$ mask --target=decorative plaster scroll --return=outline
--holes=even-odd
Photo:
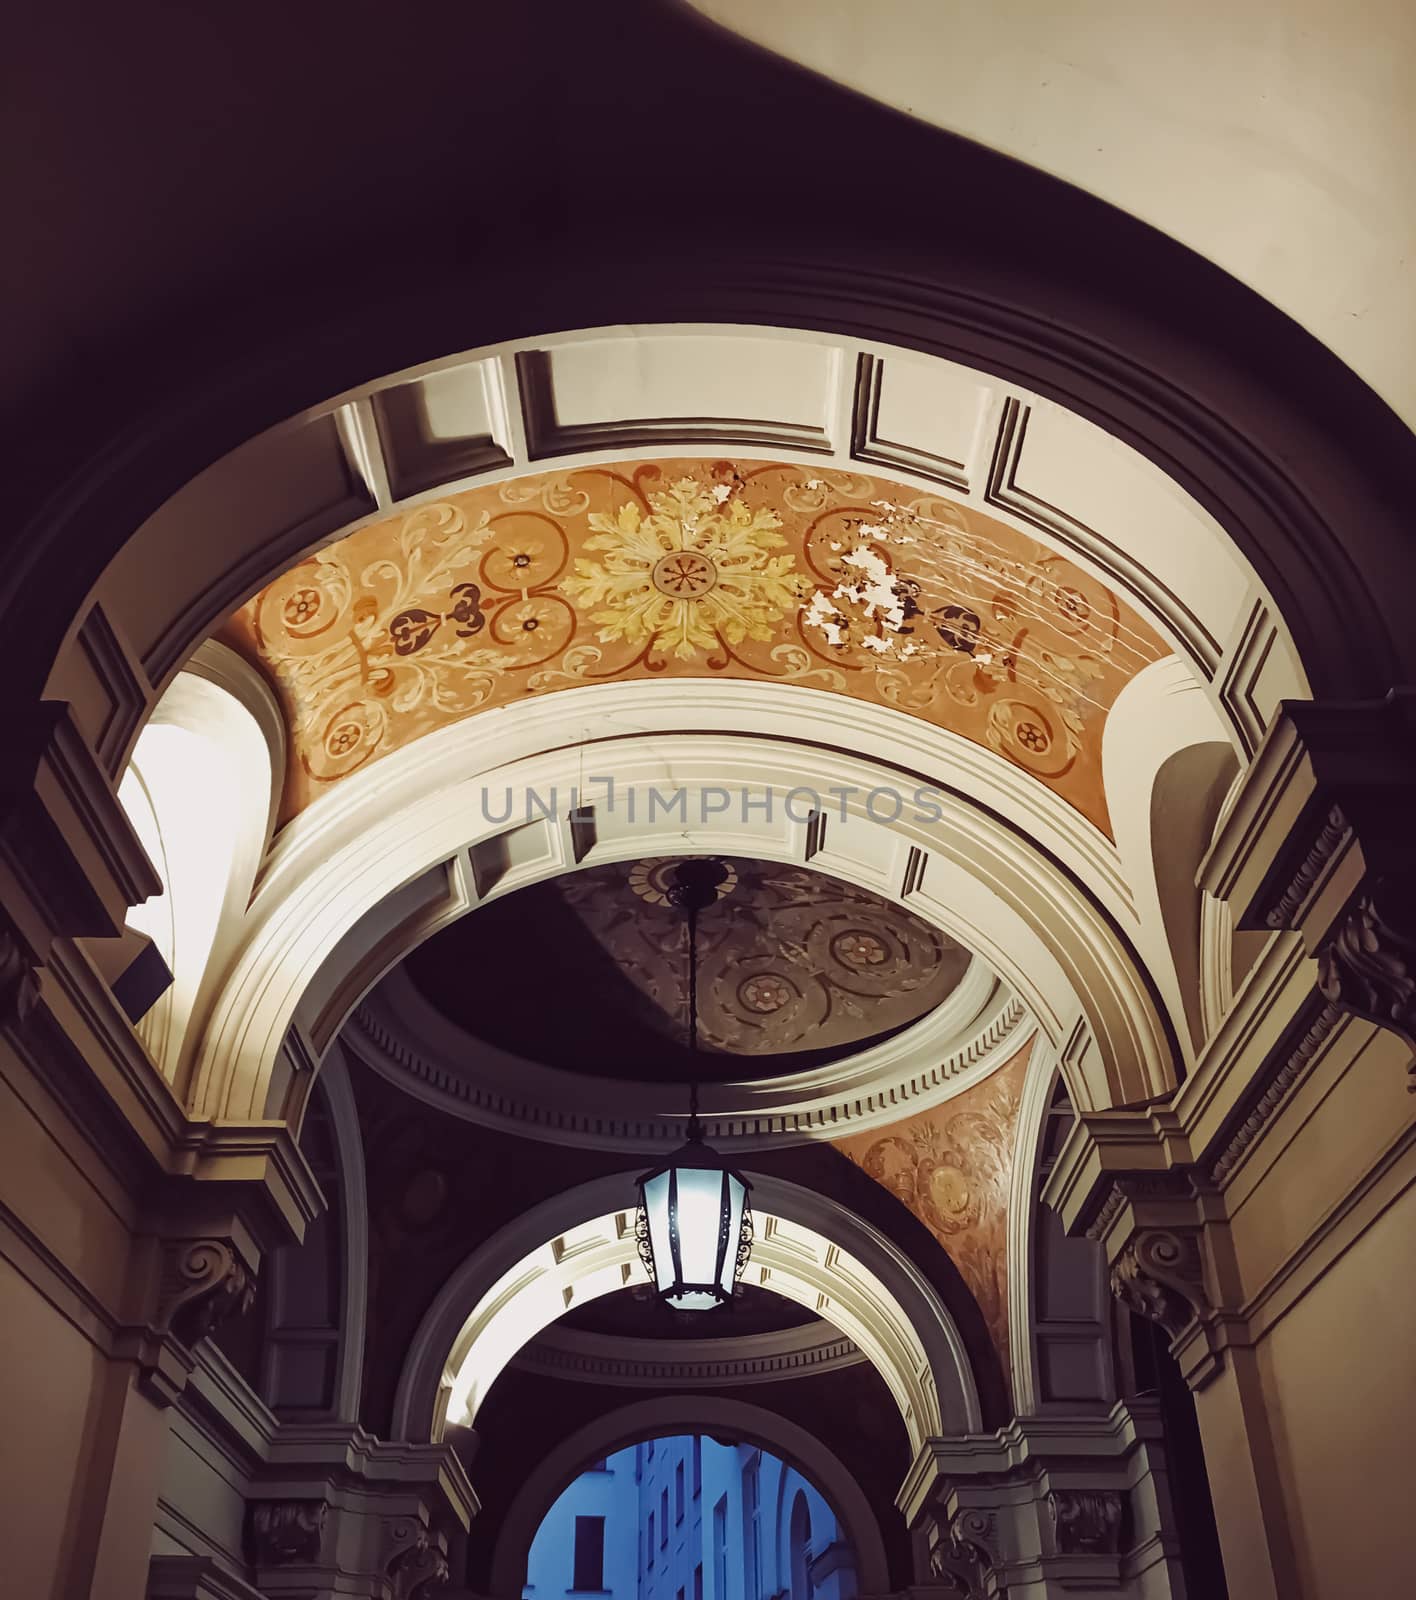
[[[255,1289],[253,1276],[228,1242],[210,1238],[174,1241],[166,1247],[159,1306],[158,1328],[171,1332],[188,1345],[195,1344],[231,1315],[244,1315],[253,1302]]]
[[[1053,1490],[1048,1497],[1058,1548],[1064,1554],[1114,1554],[1119,1550],[1123,1504],[1120,1492],[1105,1490]]]
[[[253,1563],[258,1566],[280,1566],[316,1562],[319,1558],[323,1531],[329,1508],[326,1501],[313,1499],[257,1502],[250,1508],[249,1541]]]
[[[1340,1020],[1342,1011],[1330,1001],[1320,1011],[1264,1089],[1257,1102],[1231,1137],[1211,1166],[1211,1178],[1217,1184],[1222,1184],[1263,1137],[1269,1125],[1294,1087]]]
[[[1416,1052],[1416,934],[1412,925],[1412,898],[1416,893],[1416,877],[1406,875],[1379,880],[1374,889],[1357,897],[1318,954],[1320,992],[1332,1003],[1379,1026],[1394,1031]],[[1408,1070],[1416,1073],[1416,1061]],[[1416,1077],[1410,1087],[1416,1090]]]
[[[1293,877],[1278,899],[1265,915],[1265,923],[1271,930],[1290,927],[1296,914],[1309,896],[1315,884],[1340,847],[1353,839],[1353,828],[1340,807],[1335,805],[1330,810],[1312,845],[1295,871]]]
[[[1166,1229],[1148,1229],[1135,1234],[1111,1268],[1110,1282],[1113,1293],[1136,1313],[1160,1324],[1174,1339],[1208,1309],[1209,1303],[1203,1285],[1203,1271],[1197,1242],[1193,1237]]]

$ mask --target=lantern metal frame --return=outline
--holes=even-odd
[[[698,1114],[698,1086],[696,1074],[690,1084],[688,1140],[661,1164],[638,1178],[639,1202],[635,1231],[639,1255],[660,1298],[674,1310],[709,1309],[728,1303],[750,1257],[754,1234],[750,1205],[751,1183],[704,1140]],[[680,863],[668,893],[669,902],[686,912],[688,929],[688,1044],[692,1057],[698,1053],[697,982],[697,920],[699,911],[716,901],[718,888],[728,875],[722,864],[710,858],[691,858]],[[685,1278],[681,1194],[685,1188],[680,1173],[719,1173],[716,1246],[712,1253],[714,1271],[711,1280]],[[665,1237],[658,1242],[672,1264],[671,1274],[662,1274],[652,1218],[660,1212]],[[666,1204],[650,1200],[649,1186],[668,1176]],[[681,1306],[674,1303],[691,1295],[709,1301],[707,1306]],[[741,1207],[736,1205],[732,1185],[741,1186]],[[727,1273],[729,1249],[734,1250],[730,1277]],[[735,1249],[733,1243],[734,1221],[738,1234]]]

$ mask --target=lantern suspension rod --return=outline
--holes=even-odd
[[[701,1141],[702,1135],[699,1120],[699,1091],[697,1065],[699,1049],[698,1022],[698,912],[716,901],[719,887],[729,876],[721,863],[713,859],[691,858],[678,864],[668,896],[672,904],[686,912],[688,931],[688,1047],[693,1069],[689,1086],[689,1121],[688,1136],[691,1141]]]

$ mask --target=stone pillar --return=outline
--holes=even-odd
[[[320,1600],[346,1595],[375,1600],[428,1600],[448,1582],[452,1558],[460,1563],[464,1537],[478,1503],[455,1452],[446,1445],[389,1444],[375,1439],[355,1424],[282,1424],[271,1444],[268,1459],[250,1490],[246,1544],[255,1587],[261,1595],[290,1600]]]
[[[920,1581],[957,1600],[1047,1600],[1051,1597],[1127,1594],[1152,1600],[1183,1594],[1158,1411],[1150,1402],[1135,1402],[1092,1417],[1018,1419],[994,1436],[928,1441],[897,1498],[915,1537]]]

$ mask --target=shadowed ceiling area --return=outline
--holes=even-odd
[[[734,1339],[822,1323],[821,1318],[803,1306],[769,1290],[740,1282],[727,1306],[708,1311],[674,1311],[667,1307],[648,1283],[634,1285],[568,1310],[552,1327],[578,1332],[639,1339],[652,1338],[699,1340],[706,1338]]]
[[[666,1083],[777,1076],[854,1054],[914,1023],[949,997],[969,965],[969,952],[917,916],[867,891],[811,870],[739,858],[726,858],[728,878],[700,918],[699,979],[700,1054],[696,1067],[687,1048],[687,938],[685,917],[664,898],[674,857],[594,866],[495,899],[437,934],[407,957],[405,968],[423,997],[465,1032],[521,1059],[592,1075]]]

